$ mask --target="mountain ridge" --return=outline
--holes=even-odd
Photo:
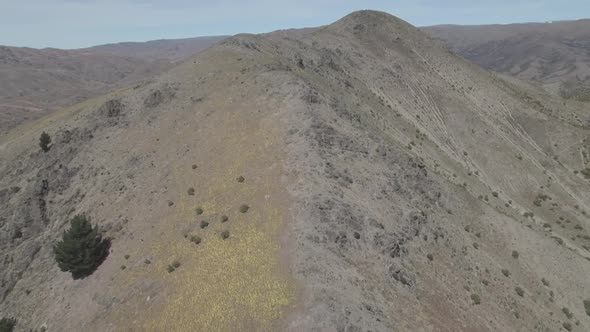
[[[234,36],[199,54],[148,83],[92,99],[0,137],[0,210],[2,250],[15,258],[1,261],[4,298],[0,308],[28,328],[111,330],[125,329],[190,331],[197,329],[226,330],[435,330],[439,331],[559,329],[571,319],[559,314],[566,306],[583,328],[590,326],[582,304],[589,286],[585,277],[590,271],[588,241],[589,184],[578,171],[588,166],[590,130],[584,105],[571,101],[565,104],[523,84],[509,82],[450,53],[444,45],[397,18],[380,12],[362,10],[324,27],[305,32]],[[69,217],[78,212],[89,213],[112,240],[112,253],[94,275],[76,282],[56,268],[49,249]],[[46,130],[56,142],[45,155],[36,146],[40,130]],[[166,266],[176,259],[182,265],[168,273]],[[38,285],[28,296],[23,296],[31,285]]]

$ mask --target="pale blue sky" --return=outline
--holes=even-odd
[[[142,41],[165,38],[181,38],[208,35],[233,34],[243,32],[256,33],[294,27],[318,26],[330,23],[352,11],[362,9],[372,9],[386,11],[417,26],[440,24],[480,24],[526,22],[538,22],[554,20],[569,20],[590,17],[590,0],[497,0],[491,1],[469,0],[306,0],[289,1],[273,0],[221,0],[215,1],[185,0],[0,0],[0,45],[39,47],[75,48],[121,41]]]

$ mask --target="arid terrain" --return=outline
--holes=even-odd
[[[34,120],[57,110],[134,83],[150,79],[177,65],[179,61],[183,60],[225,38],[226,37],[201,37],[188,39],[162,40],[139,43],[125,43],[102,45],[89,48],[72,50],[46,49],[0,46],[0,121],[0,133],[28,121]]]
[[[445,25],[422,28],[429,34],[448,43],[453,51],[471,61],[485,68],[535,82],[552,93],[571,99],[590,101],[590,18],[576,21],[561,21],[542,23],[530,23],[518,24],[467,26]]]
[[[590,316],[583,303],[590,298],[590,116],[587,104],[553,97],[544,90],[521,81],[496,75],[450,52],[446,45],[398,18],[382,12],[360,10],[322,28],[230,37],[149,81],[93,98],[17,127],[0,136],[0,316],[17,318],[17,331],[305,331],[590,331]],[[89,215],[111,241],[111,251],[97,271],[78,281],[58,268],[51,249],[73,216],[82,213]],[[53,140],[48,152],[39,149],[39,136],[45,130]]]

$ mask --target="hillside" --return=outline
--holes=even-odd
[[[47,114],[95,96],[101,95],[119,88],[154,77],[175,66],[178,62],[203,50],[222,39],[224,37],[201,37],[189,39],[152,41],[141,43],[125,43],[96,46],[91,48],[71,50],[23,48],[0,46],[0,124],[1,133],[22,123],[37,119]]]
[[[111,44],[101,45],[83,49],[75,50],[79,53],[86,54],[104,54],[128,57],[135,57],[148,60],[167,59],[174,61],[181,61],[199,52],[228,37],[229,36],[210,36],[206,37],[200,37],[180,39],[166,39],[143,42],[126,42]]]
[[[522,79],[530,80],[538,83],[551,92],[560,94],[565,97],[586,101],[590,101],[590,19],[573,21],[560,21],[548,23],[535,23],[500,25],[465,26],[447,25],[428,27],[422,29],[429,34],[448,43],[451,49],[467,59],[488,69],[512,75]]]
[[[50,331],[247,331],[525,331],[590,330],[590,317],[585,313],[583,301],[590,298],[590,184],[580,171],[589,167],[590,115],[582,103],[557,101],[527,85],[504,80],[448,52],[445,46],[403,21],[382,12],[360,11],[320,29],[234,36],[199,54],[149,83],[88,100],[0,136],[0,277],[0,312],[7,317],[15,317],[21,330],[45,327]],[[74,214],[87,213],[111,240],[111,253],[93,275],[76,281],[57,267],[51,249]],[[53,144],[46,154],[39,149],[38,142],[42,130],[52,135]]]

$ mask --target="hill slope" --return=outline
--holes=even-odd
[[[587,168],[590,136],[587,111],[575,102],[557,103],[539,91],[504,81],[448,52],[444,46],[403,21],[381,12],[361,11],[318,30],[235,36],[189,60],[151,83],[84,102],[0,137],[0,244],[5,257],[1,262],[1,313],[19,318],[19,327],[69,331],[86,330],[192,331],[196,330],[387,331],[455,331],[558,330],[567,323],[580,332],[590,327],[582,302],[590,296],[589,183],[578,171]],[[50,247],[59,236],[69,218],[78,213],[88,213],[112,240],[112,253],[91,277],[75,281],[57,268]],[[49,153],[40,152],[36,144],[42,129],[55,139]],[[171,273],[166,269],[175,259],[181,265]]]
[[[38,49],[0,46],[0,74],[2,78],[0,82],[0,132],[4,132],[22,123],[36,119],[56,110],[79,102],[158,75],[173,67],[179,62],[223,39],[225,37],[200,37],[188,39],[151,41],[143,43],[126,43],[103,45],[78,50]]]
[[[574,21],[563,21],[547,23],[536,23],[501,25],[463,26],[445,25],[422,28],[427,33],[448,43],[452,50],[469,60],[486,68],[500,72],[510,74],[522,79],[536,81],[552,92],[560,93],[565,97],[580,99],[586,101],[590,100],[590,19]]]
[[[167,59],[175,61],[180,61],[195,54],[228,37],[229,36],[208,36],[204,37],[199,37],[180,39],[166,39],[143,42],[126,42],[102,45],[76,50],[78,53],[101,54],[115,55],[126,57],[135,57],[147,60]]]

